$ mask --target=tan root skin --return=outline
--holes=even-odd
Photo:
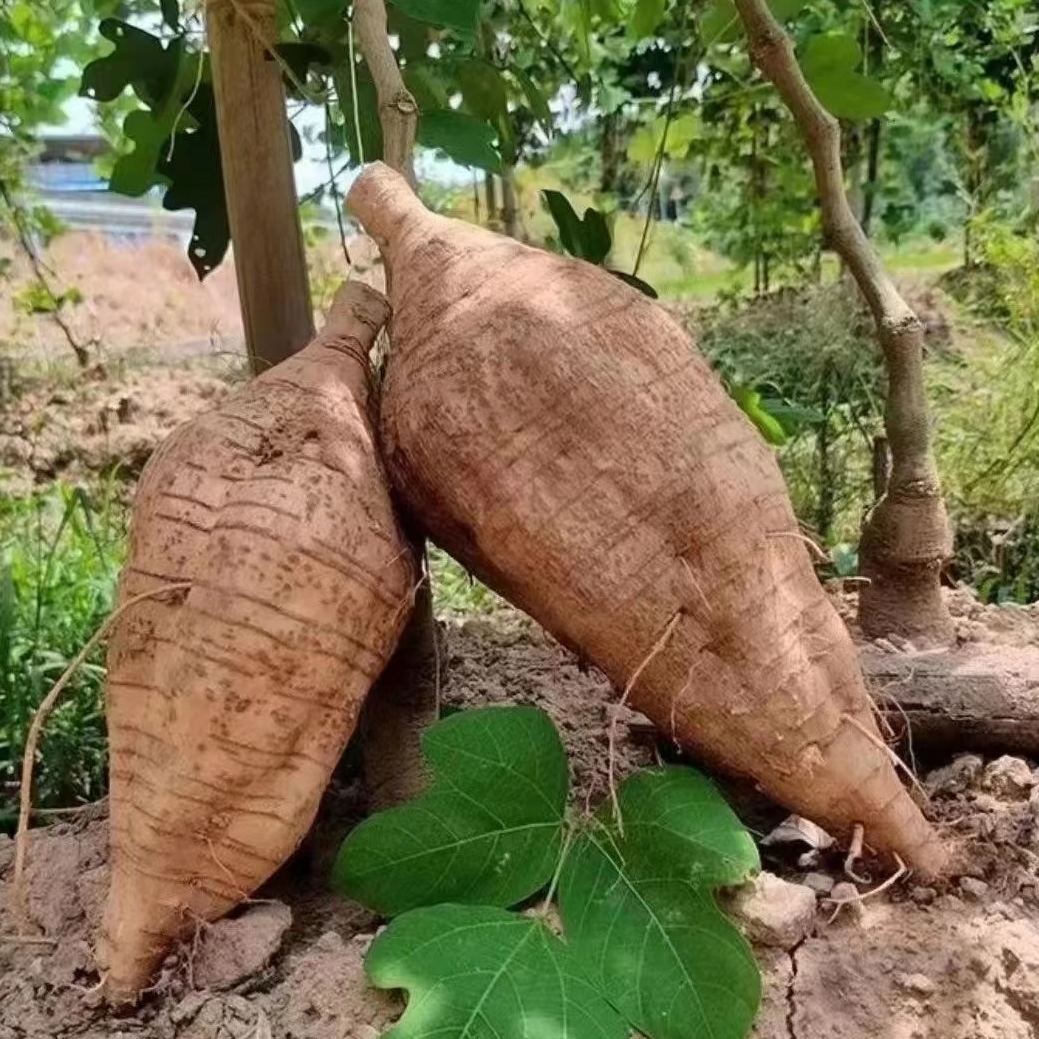
[[[383,249],[391,274],[394,348],[383,391],[381,429],[387,467],[399,491],[439,543],[567,644],[584,652],[622,689],[644,663],[629,700],[679,743],[721,767],[755,777],[778,801],[841,835],[864,823],[867,845],[896,854],[924,876],[940,872],[947,856],[936,834],[901,784],[880,739],[851,640],[813,573],[774,455],[726,393],[684,331],[659,307],[599,267],[529,248],[479,228],[429,214],[396,173],[375,163],[354,183],[348,205]]]
[[[368,416],[368,351],[389,313],[385,299],[367,286],[350,284],[341,289],[325,329],[302,352],[251,382],[240,394],[174,432],[149,463],[137,494],[128,560],[120,582],[120,601],[170,582],[189,580],[192,588],[171,599],[137,604],[117,620],[108,651],[107,713],[111,748],[112,882],[98,953],[112,1001],[134,1001],[174,941],[228,911],[257,889],[291,854],[308,830],[332,770],[353,731],[362,701],[392,652],[408,615],[418,570],[396,522]]]

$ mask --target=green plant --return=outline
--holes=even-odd
[[[501,602],[499,597],[465,570],[462,566],[440,549],[428,546],[428,563],[432,578],[434,605],[437,612],[455,615],[468,615],[492,612]]]
[[[34,497],[0,501],[0,829],[11,827],[15,818],[20,765],[27,731],[36,707],[52,685],[108,614],[124,547],[124,513],[111,487],[101,487],[91,494],[80,488],[57,486]],[[52,714],[40,747],[34,803],[40,808],[61,807],[98,798],[106,788],[106,748],[102,701],[102,652],[93,653],[71,681],[70,692]]]
[[[765,420],[779,429],[762,429],[766,438],[782,447],[780,459],[797,514],[826,543],[857,540],[862,518],[873,499],[870,465],[873,436],[880,432],[882,413],[882,383],[880,361],[871,343],[863,314],[843,284],[780,291],[758,299],[713,307],[700,315],[699,344],[734,392],[753,390]]]
[[[592,1039],[622,1039],[633,1029],[652,1039],[740,1039],[751,1027],[760,996],[760,976],[748,945],[714,903],[714,889],[743,883],[760,867],[756,849],[745,829],[708,780],[689,768],[652,768],[629,777],[594,816],[567,813],[568,774],[565,750],[549,717],[533,707],[495,707],[454,713],[427,730],[423,746],[435,779],[417,800],[371,817],[350,834],[339,851],[334,880],[341,892],[394,919],[369,951],[365,968],[376,987],[407,989],[410,1005],[389,1035],[397,1039],[425,1039],[438,1033],[518,1039],[533,1033]],[[541,907],[526,915],[508,911],[545,890]],[[563,935],[551,929],[547,909],[557,903]]]

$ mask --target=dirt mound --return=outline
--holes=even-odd
[[[1039,795],[1038,776],[1023,761],[966,757],[927,776],[933,814],[956,849],[957,876],[932,888],[918,887],[909,876],[836,916],[826,898],[830,882],[845,881],[840,849],[804,859],[804,847],[770,847],[767,866],[797,883],[809,880],[821,899],[812,931],[790,950],[758,949],[765,976],[765,1002],[755,1035],[762,1039],[1019,1039],[1039,1035]],[[110,1017],[100,1004],[91,947],[107,883],[106,823],[84,818],[34,833],[29,870],[30,910],[44,932],[38,941],[15,940],[8,908],[12,842],[0,841],[0,1039],[130,1039],[257,1039],[376,1039],[401,1012],[399,999],[368,987],[362,961],[379,923],[369,912],[326,891],[328,833],[335,843],[363,807],[356,781],[332,789],[322,815],[326,829],[235,919],[200,928],[195,939],[167,961],[153,993],[130,1016]],[[596,803],[605,794],[608,731],[617,695],[606,682],[524,619],[505,609],[491,618],[449,623],[449,668],[443,696],[448,704],[535,703],[553,715],[567,745],[573,769],[575,804]],[[623,712],[617,719],[618,770],[621,774],[653,761],[665,748],[653,746],[638,716]],[[883,866],[866,863],[874,878],[865,891],[884,879]]]
[[[0,489],[11,494],[54,479],[75,480],[89,474],[110,473],[126,478],[135,478],[153,451],[177,425],[214,406],[228,391],[228,371],[205,365],[187,365],[178,368],[114,369],[108,376],[34,380],[0,410]]]

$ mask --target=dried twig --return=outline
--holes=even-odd
[[[834,906],[835,910],[829,920],[831,924],[836,920],[844,906],[852,904],[857,904],[876,896],[891,888],[910,872],[900,857],[896,853],[895,858],[898,869],[893,875],[875,888],[856,896],[843,899],[835,899],[831,897],[824,898],[822,901]]]
[[[22,763],[20,786],[20,808],[15,847],[15,858],[12,889],[12,904],[20,927],[24,928],[29,922],[24,887],[24,873],[29,824],[32,813],[32,784],[36,752],[44,724],[71,679],[93,650],[125,612],[141,602],[174,592],[189,590],[192,582],[178,582],[164,585],[132,597],[118,607],[90,638],[55,683],[34,713],[27,738]]]
[[[864,826],[860,823],[854,825],[852,838],[844,864],[844,872],[851,879],[857,883],[868,883],[869,879],[857,874],[854,870],[855,863],[862,858],[864,841]]]

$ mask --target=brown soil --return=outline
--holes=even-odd
[[[12,843],[0,842],[0,1039],[60,1038],[231,1039],[270,1035],[274,1039],[375,1039],[400,1012],[399,1000],[367,987],[361,961],[378,923],[369,913],[324,891],[330,851],[364,808],[355,782],[346,781],[331,790],[320,827],[305,849],[260,895],[279,899],[293,911],[290,929],[282,911],[260,903],[235,920],[200,929],[195,941],[168,960],[154,991],[134,1014],[112,1018],[100,1006],[90,948],[107,881],[106,822],[82,818],[35,833],[30,855],[30,908],[45,941],[31,943],[10,939],[14,924],[7,909]],[[933,889],[921,889],[909,877],[829,924],[830,909],[821,904],[815,933],[791,951],[758,950],[765,973],[765,1000],[756,1035],[762,1039],[1023,1039],[1039,1035],[1038,802],[1001,798],[983,787],[974,769],[964,781],[938,783],[931,809],[957,850],[958,875]],[[444,694],[447,704],[534,703],[552,714],[571,753],[575,805],[598,802],[606,792],[608,728],[616,697],[607,682],[518,615],[505,609],[488,618],[449,623],[449,667]],[[625,712],[618,719],[618,772],[622,775],[669,750],[653,746],[638,716]],[[767,867],[800,880],[795,849],[770,856]],[[839,853],[815,866],[842,880]],[[885,878],[882,865],[868,863],[876,882]],[[225,988],[203,987],[199,979],[214,979]]]

